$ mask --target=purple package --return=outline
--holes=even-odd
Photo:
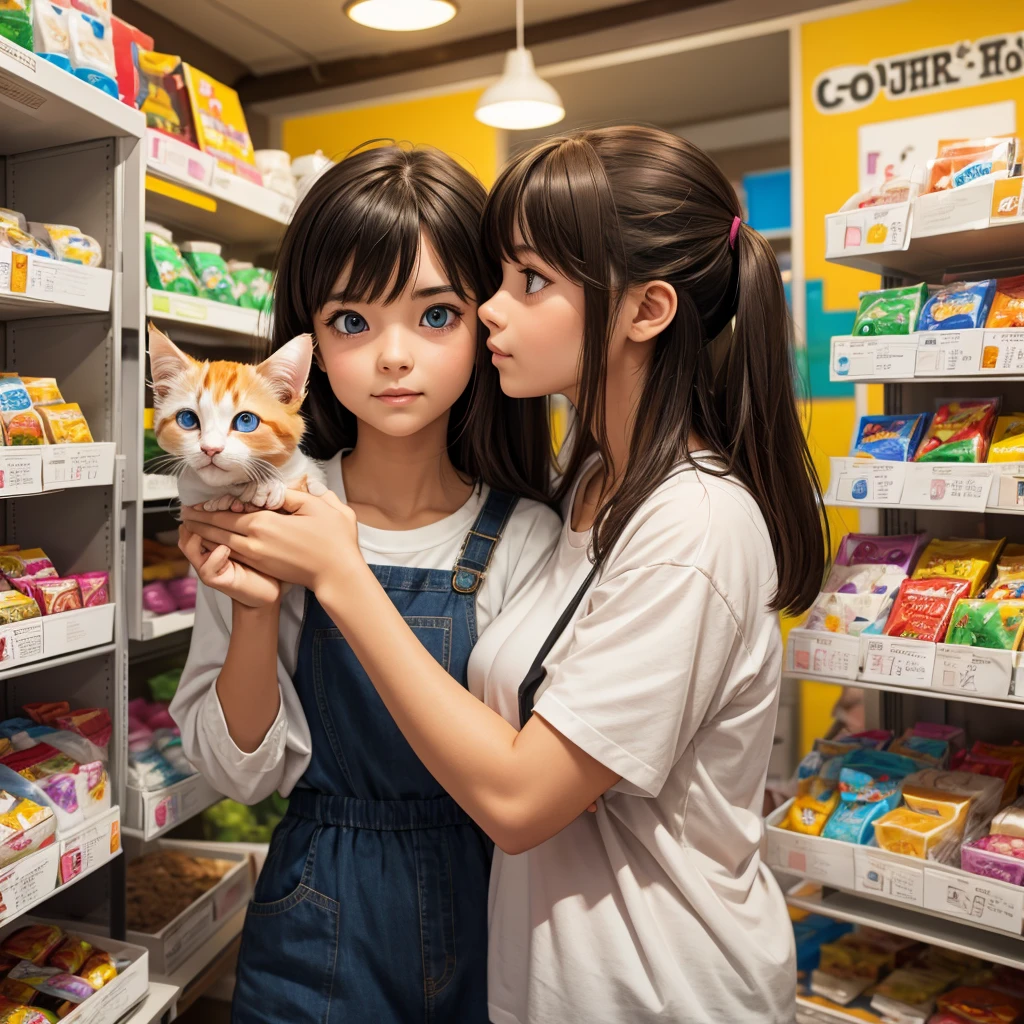
[[[851,533],[843,537],[834,564],[846,566],[862,564],[892,564],[908,574],[915,562],[925,542],[925,534],[914,534],[894,536],[884,536]]]
[[[1010,853],[1011,849],[1018,848],[1024,857],[1024,838],[1004,835],[986,835],[963,845],[961,849],[961,866],[963,870],[1017,885],[1024,884],[1024,860]]]
[[[145,584],[142,589],[142,601],[144,610],[157,614],[165,614],[176,610],[176,605],[165,581],[156,581]]]
[[[59,773],[38,779],[36,783],[56,806],[70,814],[75,814],[79,809],[75,775],[68,773]]]
[[[109,574],[105,571],[93,571],[77,574],[72,577],[78,581],[80,587],[83,607],[95,607],[109,603]]]
[[[188,610],[196,608],[197,579],[190,577],[184,577],[171,580],[167,582],[168,589],[176,604],[177,610]]]

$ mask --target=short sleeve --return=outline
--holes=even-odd
[[[617,789],[635,795],[657,796],[674,764],[735,678],[743,672],[747,653],[731,610],[705,574],[696,567],[662,564],[628,570],[600,583],[591,593],[585,613],[576,621],[565,657],[549,671],[550,683],[542,690],[534,711],[591,756],[623,778]]]

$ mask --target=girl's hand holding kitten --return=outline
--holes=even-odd
[[[200,536],[183,524],[179,529],[179,547],[196,571],[201,581],[209,587],[223,593],[237,603],[250,608],[262,608],[275,604],[280,600],[282,592],[281,585],[277,580],[231,559],[231,550],[225,545],[218,545],[210,549]]]

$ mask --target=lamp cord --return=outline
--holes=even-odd
[[[524,39],[524,0],[516,0],[516,23],[517,47],[520,51],[525,48]]]

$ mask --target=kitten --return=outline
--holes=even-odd
[[[286,488],[304,489],[315,495],[326,491],[323,467],[298,449],[305,425],[300,413],[312,358],[313,344],[310,335],[298,335],[257,366],[227,361],[199,362],[178,349],[161,331],[149,324],[149,352],[153,382],[155,435],[162,449],[174,457],[181,468],[178,494],[183,505],[203,505],[207,511],[226,510],[236,498],[248,505],[270,509],[281,508]]]

